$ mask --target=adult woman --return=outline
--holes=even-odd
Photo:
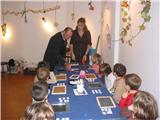
[[[91,46],[92,42],[91,44],[91,37],[90,32],[87,28],[86,24],[84,23],[86,23],[85,18],[79,18],[77,22],[76,30],[74,30],[71,40],[70,45],[71,43],[71,52],[72,60],[81,64],[81,63],[85,64],[83,63],[88,63],[89,61],[89,50]]]

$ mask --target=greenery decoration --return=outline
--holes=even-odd
[[[58,9],[60,9],[60,6],[56,5],[55,7],[51,7],[49,8],[36,10],[32,9],[28,9],[16,12],[17,11],[10,11],[8,10],[4,12],[2,12],[2,15],[6,15],[10,14],[8,15],[22,16],[26,13],[31,13],[36,14],[45,13],[57,10]]]
[[[138,26],[138,30],[136,34],[135,32],[134,36],[131,30],[131,21],[132,19],[129,13],[130,11],[129,12],[130,8],[131,0],[122,0],[121,5],[121,12],[122,16],[121,18],[122,22],[122,26],[123,26],[120,33],[120,41],[121,39],[122,43],[126,43],[130,46],[132,46],[132,42],[134,38],[135,39],[140,33],[146,29],[146,28],[145,24],[150,21],[151,17],[149,14],[151,6],[151,0],[139,0],[140,4],[143,6],[142,10],[138,12],[143,20],[143,22],[139,25]],[[129,35],[130,33],[130,37]]]

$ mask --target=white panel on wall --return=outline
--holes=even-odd
[[[139,35],[138,37],[133,40],[133,47],[132,47],[126,45],[120,44],[120,62],[126,65],[128,73],[135,73],[139,75],[142,79],[142,84],[141,89],[144,90],[148,91],[155,96],[155,97],[159,104],[160,104],[160,95],[158,91],[159,91],[160,84],[159,83],[160,79],[159,78],[159,74],[160,72],[158,66],[160,64],[158,58],[159,54],[158,52],[158,48],[160,47],[158,43],[159,43],[159,37],[158,39],[159,33],[159,17],[158,17],[160,14],[158,10],[159,9],[159,5],[155,0],[152,4],[150,13],[152,18],[150,22],[146,24],[146,30]],[[131,11],[133,13],[131,17],[133,18],[132,23],[133,26],[132,29],[133,32],[136,32],[139,24],[141,23],[141,19],[135,19],[139,17],[136,16],[136,14],[141,8],[139,4],[134,3],[130,4],[133,5]]]
[[[102,19],[102,26],[101,30],[102,29],[100,42],[101,44],[101,51],[100,49],[104,62],[108,63],[112,66],[113,65],[114,55],[114,47],[115,31],[115,4],[117,2],[113,1],[105,1],[107,2],[103,2],[103,6]],[[107,37],[110,33],[110,40],[109,37]]]

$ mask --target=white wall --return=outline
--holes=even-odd
[[[5,20],[8,26],[10,27],[12,35],[11,39],[8,41],[3,41],[2,44],[2,61],[7,61],[11,58],[13,58],[17,59],[21,57],[22,57],[27,61],[30,63],[36,63],[42,59],[50,37],[58,31],[59,31],[63,30],[66,26],[70,26],[74,28],[75,28],[76,22],[79,17],[85,17],[86,19],[87,25],[91,33],[93,46],[95,49],[96,42],[101,30],[101,21],[100,23],[101,17],[101,2],[93,2],[95,9],[94,11],[90,11],[88,8],[88,1],[86,2],[76,1],[75,4],[75,12],[76,18],[74,24],[73,23],[71,19],[72,5],[73,2],[58,1],[61,8],[57,10],[57,20],[59,24],[59,26],[52,32],[54,33],[47,33],[43,27],[41,22],[42,22],[41,18],[44,14],[35,14],[29,13],[27,16],[28,20],[28,24],[24,22],[24,18],[20,17],[17,17],[13,15],[9,15],[5,16]],[[6,10],[15,11],[19,11],[23,9],[24,3],[25,2],[9,2],[3,1],[2,4],[3,9]],[[42,9],[43,3],[41,2],[34,2],[30,1],[26,3],[27,9],[31,8],[32,9]],[[54,16],[55,12],[53,11],[51,12],[47,13],[46,12],[45,17],[52,22],[52,25],[54,22]],[[45,2],[45,7],[51,7],[56,5],[56,2],[50,2],[52,1],[48,2]]]
[[[117,2],[113,1],[106,1],[101,4],[103,4],[102,19],[102,26],[101,30],[102,29],[100,42],[101,50],[100,49],[101,53],[101,54],[103,58],[104,62],[108,63],[112,66],[113,65],[114,57],[114,48],[115,32],[115,3]],[[108,38],[107,40],[107,34],[109,33],[111,37],[111,41],[110,42]]]
[[[128,73],[136,73],[143,79],[141,89],[144,90],[148,91],[155,96],[155,97],[159,104],[160,104],[160,96],[159,92],[160,82],[159,83],[160,79],[159,73],[160,73],[159,63],[160,65],[159,56],[159,49],[160,45],[158,44],[159,42],[159,32],[160,34],[159,28],[160,24],[159,23],[159,16],[160,14],[158,10],[160,6],[159,5],[157,0],[157,2],[153,1],[152,4],[150,13],[152,18],[150,22],[146,24],[146,30],[139,35],[138,37],[133,40],[133,47],[128,46],[126,45],[120,44],[120,49],[119,62],[120,62],[126,65]],[[136,13],[139,9],[140,11],[140,6],[136,4],[133,3],[132,10],[131,8],[132,13],[132,17],[133,19],[132,23],[133,27],[132,30],[134,34],[136,32],[138,28],[137,26],[142,22],[140,19],[135,19],[137,18]]]

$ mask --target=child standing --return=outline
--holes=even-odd
[[[104,82],[105,84],[107,89],[110,91],[110,89],[111,89],[116,78],[115,77],[113,74],[113,73],[109,64],[108,63],[104,63],[100,65],[100,75],[103,80],[104,78]]]
[[[96,53],[92,55],[91,59],[93,64],[92,65],[92,69],[98,74],[99,74],[99,70],[101,62],[102,62],[102,58],[100,54]]]
[[[154,97],[149,93],[144,91],[139,91],[141,92],[136,93],[136,95],[135,95],[133,104],[130,108],[130,110],[134,111],[133,112],[128,120],[156,120],[158,117],[158,108],[157,103]]]
[[[139,88],[141,85],[141,81],[142,81],[140,77],[137,75],[133,73],[131,74],[129,74],[125,75],[124,80],[125,78],[125,87],[127,91],[126,92],[122,94],[122,97],[119,103],[119,105],[121,109],[129,106],[133,103],[133,99],[134,95],[135,94],[137,93]]]
[[[113,86],[110,91],[111,91],[111,92],[113,95],[113,97],[116,102],[116,103],[120,103],[119,102],[123,93],[126,92],[125,85],[124,75],[126,74],[126,67],[122,64],[118,63],[114,65],[113,71],[116,78],[115,82],[114,82]]]

